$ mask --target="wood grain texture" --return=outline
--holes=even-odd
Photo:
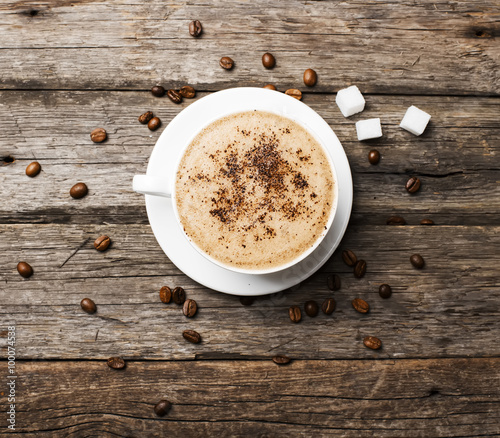
[[[0,113],[5,135],[0,138],[0,159],[11,156],[17,161],[0,166],[0,182],[3,198],[0,208],[0,222],[117,223],[147,223],[143,197],[131,191],[131,182],[134,174],[145,172],[150,153],[163,128],[153,133],[136,120],[145,110],[153,110],[166,124],[183,108],[193,102],[186,99],[182,105],[176,106],[167,98],[159,99],[146,92],[22,92],[0,91]],[[496,224],[500,208],[499,164],[496,157],[500,150],[499,127],[500,98],[422,96],[367,96],[367,108],[363,113],[345,120],[330,95],[307,95],[304,101],[324,117],[337,134],[347,153],[353,174],[355,192],[353,212],[353,222],[369,224],[384,224],[387,217],[393,214],[402,214],[415,224],[424,216],[432,216],[438,223],[464,225]],[[400,129],[399,124],[408,106],[414,104],[432,114],[430,125],[420,138]],[[355,121],[371,117],[381,117],[384,135],[381,139],[364,142],[356,141]],[[86,182],[90,191],[89,197],[77,201],[70,199],[69,190],[73,184],[80,181]],[[418,175],[423,181],[421,191],[414,197],[405,192],[404,185],[410,175]],[[88,134],[96,127],[104,127],[108,132],[108,140],[100,145],[92,143]],[[24,174],[26,165],[35,158],[42,164],[43,172],[33,180]],[[381,151],[382,159],[377,166],[370,165],[367,158],[368,151],[375,147]]]
[[[500,49],[495,39],[498,35],[500,13],[497,2],[484,0],[479,4],[463,1],[450,2],[441,0],[365,2],[311,1],[269,2],[265,0],[246,2],[235,0],[204,3],[149,1],[61,1],[36,2],[22,0],[1,2],[0,13],[2,28],[1,51],[8,53],[0,64],[1,88],[30,89],[149,89],[156,81],[175,88],[189,82],[202,90],[216,90],[233,86],[259,86],[269,82],[288,88],[302,88],[302,73],[308,67],[318,71],[319,81],[313,91],[335,91],[352,83],[361,84],[364,92],[394,94],[500,94],[499,70]],[[261,56],[268,50],[277,56],[277,67],[267,72],[261,65]],[[189,36],[188,23],[197,18],[203,23],[204,33],[198,40]],[[217,63],[221,56],[232,56],[237,64],[231,72],[222,71]]]
[[[74,225],[5,225],[1,228],[0,255],[0,279],[4,297],[0,314],[5,323],[17,325],[19,358],[103,359],[110,355],[122,355],[128,358],[157,359],[263,358],[279,352],[303,359],[362,358],[415,358],[471,356],[500,356],[500,345],[495,340],[497,322],[500,317],[498,268],[500,261],[500,235],[498,227],[414,226],[350,226],[340,248],[321,270],[293,290],[260,298],[250,307],[242,307],[238,298],[211,291],[190,280],[172,265],[156,243],[148,227],[127,225],[78,226]],[[288,317],[288,308],[314,298],[320,303],[329,296],[335,296],[337,308],[332,316],[319,315],[315,320],[304,315],[302,323],[292,324]],[[160,303],[158,291],[164,285],[185,287],[188,297],[196,300],[199,307],[198,315],[192,319],[184,317],[180,306]],[[357,279],[341,259],[339,252],[349,247],[368,263],[368,271],[364,279]],[[113,243],[109,250],[100,254],[92,246],[93,239],[101,233],[109,234]],[[384,346],[382,350],[374,352],[363,347],[362,338],[371,334],[382,339]],[[203,335],[203,343],[194,347],[181,337],[184,329],[194,329]],[[36,273],[25,281],[15,272],[18,260],[28,261]],[[358,296],[371,304],[370,314],[362,315],[354,311],[350,302]],[[79,301],[88,296],[97,303],[98,313],[89,316],[80,309]],[[336,292],[328,291],[325,277],[334,272],[341,276],[342,288]],[[424,270],[414,270],[408,259],[412,253],[419,253],[427,260]],[[383,283],[391,284],[394,294],[389,300],[379,298],[378,286]],[[61,267],[62,263],[84,242],[84,246]],[[4,353],[7,339],[1,338],[0,344]]]
[[[108,368],[105,361],[67,362],[19,362],[17,369],[19,376],[17,389],[20,399],[18,415],[18,433],[45,437],[64,436],[97,436],[104,437],[127,436],[181,436],[185,437],[216,436],[229,437],[268,436],[429,437],[457,437],[498,436],[500,429],[499,411],[500,407],[500,359],[463,359],[376,361],[295,361],[282,368],[270,361],[129,362],[125,371],[115,371]],[[172,408],[166,417],[157,418],[152,409],[160,399],[170,399]]]
[[[17,387],[17,434],[36,437],[285,436],[470,437],[500,435],[500,355],[498,322],[500,317],[500,168],[498,164],[500,117],[500,8],[497,0],[308,1],[218,0],[209,2],[121,0],[9,0],[0,3],[0,373],[6,376],[7,326],[16,325]],[[132,175],[145,172],[149,155],[163,128],[153,133],[136,121],[141,112],[152,109],[165,125],[193,100],[178,105],[151,96],[149,89],[157,83],[173,89],[189,83],[199,90],[196,100],[214,91],[239,86],[262,86],[268,83],[304,91],[303,101],[325,118],[344,145],[352,169],[355,193],[352,219],[340,248],[318,273],[291,290],[256,299],[252,306],[242,306],[237,297],[211,291],[182,274],[162,252],[148,225],[143,197],[131,192]],[[298,325],[289,322],[287,307],[334,296],[338,306],[332,316],[306,317]],[[368,101],[364,112],[345,120],[335,104],[335,91],[352,84],[358,85]],[[200,308],[194,319],[184,318],[180,305],[160,303],[157,291],[164,285],[183,286]],[[433,115],[425,134],[417,138],[397,126],[409,105],[415,105]],[[356,141],[355,121],[381,116],[384,137],[366,142]],[[369,264],[366,276],[357,280],[339,256],[348,247]],[[68,196],[71,185],[84,180],[91,192],[78,202]],[[164,397],[173,402],[173,409],[163,420],[154,415],[153,406]],[[403,185],[412,174],[421,177],[422,189],[415,197],[407,194]],[[109,369],[104,361],[112,355],[127,358],[128,366],[122,373]],[[100,234],[108,234],[113,242],[109,250],[99,254],[91,244]],[[372,309],[366,316],[355,312],[350,303],[356,296],[368,300]],[[304,69],[315,68],[319,84],[308,90],[301,82]],[[104,144],[93,144],[88,136],[95,127],[104,127],[110,136]],[[195,18],[203,22],[204,32],[199,40],[188,36],[188,23]],[[34,276],[23,280],[15,270],[20,259],[33,264]],[[378,351],[367,350],[361,340],[368,335],[379,336],[384,346]],[[25,175],[26,164],[36,159],[42,164],[42,173],[32,180]],[[197,346],[181,338],[184,329],[200,331],[203,341]],[[263,69],[260,56],[270,50],[278,60],[274,70]],[[84,296],[94,299],[99,310],[92,316],[78,306]],[[333,272],[341,276],[341,290],[329,292],[325,278]],[[409,255],[422,253],[427,265],[421,272],[410,266]],[[386,226],[387,217],[396,214],[404,216],[409,226]],[[381,282],[392,285],[393,297],[384,301],[377,293]],[[217,64],[222,55],[235,59],[234,70],[225,72]],[[280,353],[294,359],[287,367],[278,367],[270,359]],[[367,163],[368,150],[379,149],[382,160],[376,167]],[[418,226],[422,218],[434,219],[436,227]],[[0,411],[7,412],[3,388],[0,399]]]

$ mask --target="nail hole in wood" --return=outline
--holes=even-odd
[[[32,17],[36,16],[41,11],[34,9],[32,9],[28,11],[28,14]]]
[[[484,32],[481,30],[477,30],[476,33],[475,33],[477,37],[482,37],[484,36]]]
[[[9,164],[14,162],[15,160],[15,158],[9,155],[10,156],[6,156],[2,158],[3,164]]]

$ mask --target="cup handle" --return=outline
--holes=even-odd
[[[158,178],[153,178],[146,175],[135,175],[133,179],[133,189],[135,192],[147,195],[157,196],[171,198],[172,195],[171,192],[170,182],[164,179]]]

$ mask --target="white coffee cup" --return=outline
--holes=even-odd
[[[225,90],[214,94],[236,91],[242,94],[242,100],[226,112],[220,110],[216,111],[217,117],[196,127],[189,141],[185,141],[180,145],[174,145],[178,150],[177,159],[174,164],[170,162],[163,172],[160,170],[164,167],[156,164],[154,172],[150,172],[151,160],[155,159],[154,154],[152,154],[146,175],[135,175],[133,181],[133,190],[138,193],[152,196],[170,198],[167,202],[171,202],[177,224],[182,231],[187,241],[202,255],[216,265],[231,271],[239,273],[258,275],[269,274],[287,269],[302,261],[319,246],[331,227],[333,223],[337,207],[338,195],[338,180],[332,155],[327,143],[323,138],[332,135],[331,129],[317,113],[305,104],[287,95],[271,90],[256,88],[240,88],[238,89]],[[316,240],[314,244],[291,261],[287,263],[267,269],[242,269],[222,263],[212,257],[196,245],[185,233],[179,215],[175,198],[175,184],[178,168],[185,151],[199,132],[208,125],[221,118],[231,114],[254,110],[269,112],[291,119],[307,130],[318,142],[323,148],[328,159],[334,179],[334,199],[331,211],[325,229]],[[252,102],[245,106],[244,93],[252,93]],[[262,95],[262,99],[256,105],[255,100],[255,93]],[[182,111],[186,111],[205,98],[203,98]]]

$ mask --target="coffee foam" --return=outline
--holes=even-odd
[[[229,115],[217,120],[209,125],[198,134],[183,154],[176,178],[175,199],[181,223],[188,237],[203,251],[221,263],[235,268],[255,270],[269,269],[287,264],[309,249],[325,231],[334,201],[334,177],[325,151],[310,133],[292,120],[270,113],[258,111],[252,111]]]

